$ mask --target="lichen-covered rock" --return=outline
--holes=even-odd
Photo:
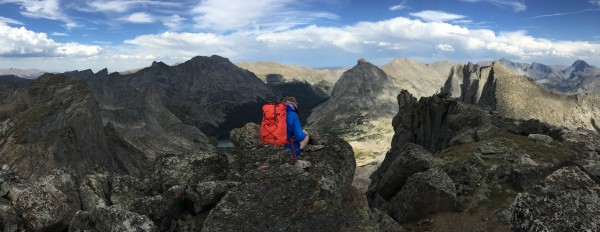
[[[512,218],[511,219],[511,229],[514,231],[600,231],[600,190],[600,186],[577,167],[572,166],[558,169],[546,178],[545,186],[543,186],[539,192],[527,192],[518,194],[511,207]]]
[[[450,211],[454,209],[456,204],[456,194],[454,184],[448,175],[442,169],[434,168],[423,172],[417,173],[410,177],[399,193],[390,200],[390,210],[395,220],[401,223],[408,222],[412,220],[417,219],[432,213],[444,211]]]
[[[46,177],[35,183],[30,185],[12,186],[9,196],[13,203],[13,206],[17,213],[24,219],[27,230],[36,231],[59,231],[67,228],[71,219],[80,208],[80,203],[76,188],[69,174],[59,171],[53,171],[55,173]]]
[[[138,198],[149,195],[151,192],[150,186],[137,178],[131,176],[105,172],[96,172],[85,176],[79,188],[79,193],[81,196],[83,210],[91,210],[97,207],[103,207],[113,205],[120,205],[126,208],[134,202]]]
[[[406,230],[392,218],[388,215],[382,211],[375,208],[374,208],[370,211],[372,211],[372,215],[374,220],[377,224],[378,230],[376,231],[383,232],[403,232]]]
[[[206,206],[212,205],[216,203],[232,188],[240,185],[240,182],[224,181],[211,181],[200,183],[192,188],[186,189],[186,197],[193,202],[194,213],[198,213],[205,209]]]
[[[549,135],[539,134],[529,134],[528,136],[529,138],[534,140],[540,143],[547,144],[548,144],[553,141],[552,137],[548,136]]]
[[[380,206],[375,195],[373,194],[377,194],[387,201],[388,201],[397,194],[406,182],[409,177],[418,172],[422,172],[427,170],[431,167],[433,157],[430,152],[418,145],[410,143],[404,146],[401,150],[392,152],[387,155],[379,168],[372,175],[373,182],[367,194],[370,198],[371,205],[376,207]]]
[[[173,186],[179,185],[186,186],[193,186],[201,182],[224,180],[227,176],[227,168],[228,162],[226,156],[209,150],[207,151],[197,151],[193,153],[178,155],[169,154],[158,157],[155,162],[152,176],[151,178],[153,183],[160,192],[164,191]]]
[[[173,222],[180,217],[184,210],[183,205],[185,190],[180,186],[173,186],[161,195],[136,198],[129,207],[129,210],[138,214],[147,216],[154,221],[160,231],[165,231],[171,228]]]
[[[6,199],[0,198],[0,231],[7,232],[15,232],[20,230],[18,229],[23,229],[22,227],[24,223],[23,223],[21,218],[19,218],[16,211],[15,210]]]
[[[452,180],[455,185],[458,194],[471,194],[479,186],[484,182],[484,178],[488,167],[483,159],[477,154],[469,156],[465,159],[454,162],[447,165],[443,167],[445,171]]]
[[[153,221],[146,216],[141,215],[128,211],[117,206],[111,206],[109,207],[97,207],[90,211],[79,211],[73,218],[70,224],[69,229],[70,232],[81,231],[133,231],[146,232],[148,231],[155,232],[159,231]]]
[[[344,195],[350,189],[355,167],[355,162],[352,150],[348,143],[338,140],[325,142],[325,148],[312,152],[305,152],[298,158],[310,162],[311,166],[305,169],[294,165],[289,155],[289,151],[267,148],[243,151],[236,162],[241,162],[235,167],[239,167],[242,178],[241,185],[230,190],[209,214],[201,231],[339,231],[344,214],[343,209]]]
[[[249,149],[256,148],[267,145],[267,144],[260,142],[260,125],[253,123],[248,123],[240,128],[233,129],[230,133],[230,138],[232,142],[237,149]]]

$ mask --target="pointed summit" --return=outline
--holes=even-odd
[[[574,72],[583,71],[586,69],[591,67],[588,63],[582,60],[578,60],[576,61],[570,66],[574,68],[573,69]]]

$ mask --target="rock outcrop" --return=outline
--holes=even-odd
[[[48,74],[41,77],[30,85],[1,92],[4,97],[0,99],[0,155],[0,164],[7,165],[12,170],[16,170],[20,175],[33,178],[46,175],[51,169],[59,169],[68,170],[76,175],[83,175],[90,167],[98,165],[116,171],[137,175],[147,162],[141,151],[131,147],[120,137],[113,134],[110,125],[103,126],[98,104],[94,98],[93,94],[83,83],[69,80],[67,76]],[[8,87],[0,85],[0,89]]]
[[[544,186],[538,191],[534,191],[526,193],[519,193],[512,204],[511,211],[512,214],[511,221],[513,231],[596,231],[600,230],[600,194],[600,185],[578,167],[576,166],[560,168],[545,178]]]
[[[598,202],[598,175],[600,168],[600,135],[584,128],[572,129],[563,127],[559,128],[536,120],[521,120],[502,117],[496,114],[442,95],[422,98],[418,102],[406,91],[397,96],[400,109],[394,120],[395,134],[392,147],[381,166],[372,174],[372,182],[367,193],[369,204],[387,214],[409,230],[429,230],[478,231],[482,230],[505,231],[559,231],[571,229],[597,231],[598,222],[597,218]],[[429,134],[435,131],[438,135],[433,139],[417,139]]]
[[[600,105],[596,104],[600,101],[600,94],[595,93],[583,94],[564,94],[551,92],[542,88],[526,77],[512,74],[508,69],[497,63],[494,63],[490,66],[480,66],[472,64],[456,66],[453,70],[453,74],[446,83],[443,91],[467,103],[476,105],[496,112],[503,117],[522,119],[537,119],[555,126],[564,126],[572,128],[582,127],[593,129],[589,118],[600,118]]]
[[[347,143],[339,140],[324,139],[325,148],[311,152],[304,152],[300,157],[298,163],[294,164],[288,150],[269,147],[238,151],[229,178],[241,184],[229,191],[210,213],[204,223],[203,231],[273,231],[277,230],[304,231],[377,231],[381,228],[400,231],[401,227],[387,217],[369,209],[364,195],[351,186],[355,168],[352,150]]]

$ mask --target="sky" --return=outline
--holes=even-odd
[[[195,56],[219,55],[228,58],[233,62],[248,61],[270,61],[316,68],[327,67],[353,67],[361,57],[377,65],[382,65],[396,58],[407,58],[426,63],[444,60],[459,62],[476,62],[505,58],[519,62],[569,65],[580,58],[595,66],[600,66],[600,0],[312,0],[191,0],[169,1],[143,0],[0,0],[0,68],[36,69],[57,72],[90,69],[97,71],[107,67],[109,71],[124,71],[148,66],[154,61],[161,61],[171,65],[186,61]]]

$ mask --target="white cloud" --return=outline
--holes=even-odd
[[[53,32],[52,35],[55,36],[69,36],[69,34],[62,32]]]
[[[147,6],[170,7],[177,7],[181,6],[181,3],[170,2],[158,1],[136,0],[121,0],[117,1],[95,1],[89,2],[87,7],[80,9],[84,11],[99,12],[114,12],[123,13],[128,12],[132,9]]]
[[[478,2],[488,2],[494,5],[502,7],[511,7],[516,12],[525,11],[527,8],[524,2],[523,1],[507,0],[462,0],[460,1],[467,2],[475,3]]]
[[[0,23],[8,24],[23,25],[24,25],[23,23],[17,20],[15,20],[13,19],[0,16]]]
[[[28,30],[24,27],[16,28],[0,24],[0,56],[5,57],[37,57],[60,56],[91,56],[99,54],[102,48],[98,46],[91,46],[74,43],[65,43],[67,44],[58,43],[51,39],[49,39],[45,33],[38,33]]]
[[[597,6],[600,7],[600,0],[590,0],[589,2],[592,4]]]
[[[389,10],[394,11],[406,9],[409,7],[406,4],[406,0],[405,0],[400,3],[401,4],[395,5],[390,7]]]
[[[577,14],[589,12],[594,11],[600,11],[600,9],[583,9],[585,10],[581,10],[572,12],[564,12],[549,14],[539,15],[531,17],[530,19],[542,18],[549,17],[563,16],[566,15]]]
[[[426,11],[416,12],[410,13],[411,16],[417,17],[425,21],[440,22],[442,22],[456,20],[465,18],[466,16],[439,11],[425,10]]]
[[[175,31],[179,30],[182,24],[185,20],[186,19],[178,15],[172,15],[172,16],[165,18],[162,21],[165,26],[170,30]]]
[[[184,33],[166,32],[161,34],[145,35],[139,36],[131,40],[124,41],[125,44],[135,45],[140,50],[135,50],[135,53],[150,53],[165,56],[177,56],[192,57],[201,54],[220,54],[233,56],[239,54],[234,50],[239,50],[242,48],[236,48],[240,45],[243,44],[242,39],[237,39],[233,36],[223,36],[210,33]]]
[[[316,12],[299,10],[299,4],[294,0],[254,0],[250,1],[244,0],[203,0],[191,11],[200,15],[193,17],[197,28],[210,29],[220,31],[236,30],[241,29],[251,29],[284,30],[301,25],[305,25],[317,19],[338,19],[337,15],[325,12]]]
[[[32,18],[42,18],[61,21],[65,23],[65,27],[69,29],[81,26],[71,19],[62,11],[62,7],[60,5],[60,0],[0,0],[0,4],[13,3],[21,5],[21,14],[27,17]]]
[[[454,51],[454,49],[452,45],[446,44],[440,44],[436,45],[436,48],[443,51]]]
[[[141,23],[139,24],[147,23],[151,23],[155,22],[155,20],[153,16],[147,13],[143,12],[137,12],[125,17],[121,18],[121,20],[132,23]]]

